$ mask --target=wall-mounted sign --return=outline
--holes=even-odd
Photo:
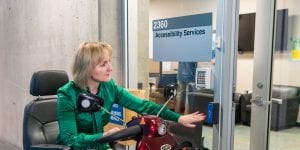
[[[212,13],[204,13],[206,14],[201,14],[185,16],[155,20],[154,20],[152,25],[153,33],[153,59],[157,61],[199,61],[197,62],[206,61],[210,61],[212,57]]]

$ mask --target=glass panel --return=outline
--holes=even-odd
[[[150,0],[149,23],[149,62],[149,81],[151,85],[150,99],[158,103],[163,103],[166,101],[163,96],[163,92],[162,87],[169,83],[177,83],[178,62],[161,62],[153,61],[153,51],[152,22],[153,20],[183,16],[212,12],[213,17],[212,30],[216,30],[216,8],[217,10],[216,0],[204,1],[197,1],[175,0]],[[213,101],[213,92],[212,87],[206,86],[206,89],[199,90],[195,88],[195,77],[192,77],[191,83],[192,81],[194,84],[191,89],[186,89],[190,92],[183,93],[181,107],[178,106],[178,101],[176,106],[176,101],[170,103],[168,107],[177,111],[181,113],[190,113],[196,111],[207,113],[207,103]],[[212,147],[212,140],[213,130],[211,126],[204,124],[202,130],[202,137],[200,132],[198,136],[193,136],[185,135],[188,137],[196,137],[192,140],[197,141],[201,141],[201,138],[204,137],[204,147],[211,149]],[[213,61],[209,62],[196,62],[198,68],[213,68]],[[187,101],[195,101],[193,107],[187,107],[192,105],[185,102]],[[199,80],[203,78],[202,74],[199,74]],[[212,74],[208,75],[208,80],[212,79],[211,78]],[[204,97],[200,95],[204,95],[207,94],[208,96]],[[212,83],[208,85],[214,85]],[[200,144],[199,142],[196,144]]]
[[[234,102],[236,106],[236,110],[235,121],[236,119],[234,138],[234,150],[250,150],[250,127],[251,109],[251,105],[250,101],[252,97],[253,70],[254,66],[253,58],[254,56],[254,49],[255,21],[256,5],[256,1],[250,0],[240,0],[239,15],[238,44],[237,64],[236,75],[236,91],[234,97]]]
[[[270,133],[270,149],[274,150],[287,149],[299,149],[300,145],[299,138],[300,140],[300,117],[299,108],[300,98],[299,94],[300,88],[300,82],[299,78],[300,74],[300,12],[299,5],[300,7],[300,0],[277,0],[277,17],[275,33],[276,37],[274,42],[275,46],[273,63],[272,86],[272,101]]]

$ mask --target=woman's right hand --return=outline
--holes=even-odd
[[[116,132],[121,130],[117,127],[115,127],[111,129],[106,132],[103,133],[103,136]]]
[[[196,127],[196,123],[195,125],[194,123],[202,121],[204,121],[206,117],[203,113],[195,112],[190,114],[180,116],[178,120],[179,123],[186,127],[188,127],[192,128]]]

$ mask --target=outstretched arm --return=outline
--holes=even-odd
[[[180,116],[178,120],[178,122],[184,126],[194,128],[196,125],[193,123],[199,122],[205,120],[206,116],[203,113],[196,112],[189,114]]]

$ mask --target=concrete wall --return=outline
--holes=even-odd
[[[112,77],[115,78],[117,83],[123,83],[122,74],[123,62],[119,60],[122,56],[122,51],[121,10],[120,1],[116,0],[100,0],[98,6],[98,0],[75,0],[77,1],[65,0],[56,1],[50,0],[2,0],[0,3],[0,78],[1,85],[0,92],[0,98],[1,102],[0,109],[0,141],[18,149],[22,149],[22,128],[23,110],[25,106],[30,100],[35,99],[29,93],[29,85],[32,73],[37,70],[54,69],[66,70],[70,77],[70,67],[73,60],[74,51],[82,41],[98,41],[100,37],[104,41],[111,43],[114,49],[112,62],[115,67]]]
[[[122,6],[121,1],[117,0],[100,0],[99,9],[99,38],[101,41],[105,41],[111,44],[113,48],[112,62],[113,68],[112,77],[115,81],[117,84],[124,85],[124,60],[123,55],[124,57],[123,40],[123,32],[122,25],[121,20],[122,22]]]
[[[138,2],[138,12],[137,16],[138,22],[137,21],[138,33],[137,37],[138,43],[137,47],[138,51],[138,83],[142,83],[143,85],[143,89],[146,90],[145,97],[146,98],[148,98],[149,92],[149,84],[148,80],[149,76],[149,69],[145,69],[149,67],[149,31],[148,33],[149,27],[149,7],[150,3],[149,0],[137,0]]]

